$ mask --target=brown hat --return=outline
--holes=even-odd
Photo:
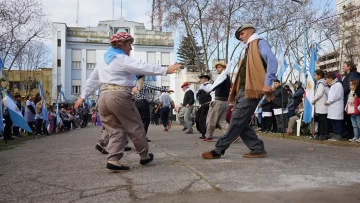
[[[214,67],[216,68],[218,65],[223,66],[225,69],[227,65],[227,64],[223,62],[216,62]]]
[[[235,33],[235,35],[236,39],[240,40],[239,36],[238,38],[238,33],[239,33],[244,30],[248,28],[251,28],[255,30],[255,27],[251,24],[246,24],[244,25],[239,27]]]
[[[182,88],[188,86],[189,86],[187,82],[184,82],[181,87]]]

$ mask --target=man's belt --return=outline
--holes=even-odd
[[[226,97],[215,97],[215,100],[224,101],[228,101],[228,98]]]
[[[124,91],[131,92],[131,89],[133,89],[129,86],[122,86],[114,84],[102,84],[101,87],[101,93],[109,92],[114,91]]]

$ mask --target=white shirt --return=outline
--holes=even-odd
[[[208,81],[200,85],[199,90],[203,90],[207,92],[210,92],[211,90],[210,96],[211,94],[212,100],[213,102],[215,99],[215,92],[213,91],[212,90],[213,85],[211,83],[210,85],[210,81],[209,83]]]
[[[167,67],[161,67],[161,65],[155,64],[146,64],[139,63],[135,60],[128,56],[124,54],[118,54],[108,65],[104,62],[99,63],[89,77],[86,82],[86,84],[81,93],[81,98],[85,98],[91,94],[99,88],[103,84],[113,84],[121,86],[127,86],[131,87],[136,75],[148,75],[146,76],[155,75],[167,75]]]

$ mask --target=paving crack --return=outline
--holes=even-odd
[[[155,144],[153,146],[171,158],[175,161],[176,161],[178,165],[182,166],[197,176],[202,180],[206,182],[206,183],[210,185],[210,187],[216,191],[222,191],[222,189],[216,185],[217,184],[211,182],[209,179],[204,176],[199,172],[194,169],[190,166],[180,160],[168,153],[164,151]],[[174,163],[175,162],[171,163],[174,164]]]
[[[200,180],[202,179],[198,179],[194,180],[178,192],[183,193],[189,192],[189,190],[194,184]]]
[[[134,202],[139,199],[137,196],[133,187],[134,187],[134,183],[132,179],[123,175],[119,175],[124,179],[125,179],[127,184],[126,183],[125,187],[127,190],[129,194],[129,198],[130,198],[132,202]]]

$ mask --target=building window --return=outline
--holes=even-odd
[[[61,47],[61,39],[58,39],[57,42],[57,46],[60,47]]]
[[[58,59],[57,62],[57,67],[61,67],[61,59]]]
[[[81,69],[81,62],[79,61],[72,61],[72,69]]]
[[[81,86],[77,85],[73,85],[72,88],[72,94],[81,94]]]
[[[95,69],[95,63],[87,63],[87,69]]]

